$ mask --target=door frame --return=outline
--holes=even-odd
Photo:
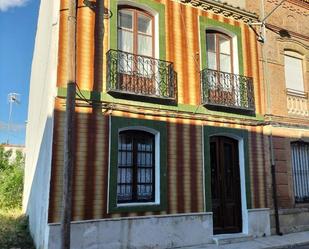
[[[238,129],[222,127],[204,126],[203,128],[204,146],[204,182],[205,186],[204,189],[205,193],[204,202],[204,208],[206,212],[212,212],[211,182],[211,176],[210,153],[210,137],[217,136],[225,136],[234,139],[238,141],[239,165],[240,174],[241,202],[242,224],[242,233],[248,234],[248,211],[251,207],[251,197],[250,180],[249,161],[248,138],[248,131],[243,129]]]

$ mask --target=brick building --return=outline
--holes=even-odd
[[[295,196],[292,168],[308,170],[308,90],[308,26],[299,24],[308,20],[308,2],[287,0],[267,21],[267,32],[261,34],[265,40],[263,45],[258,42],[259,26],[248,25],[262,19],[264,6],[266,14],[276,6],[276,1],[255,2],[234,0],[224,4],[219,1],[207,0],[177,1],[167,0],[104,0],[105,12],[102,3],[92,4],[88,1],[78,1],[77,16],[77,82],[78,88],[75,124],[72,231],[72,248],[88,248],[95,245],[101,248],[119,248],[172,247],[210,243],[222,233],[247,238],[270,235],[273,213],[271,162],[275,165],[280,218],[285,227],[304,204],[297,203],[306,200],[306,189]],[[59,248],[62,193],[63,151],[68,52],[67,38],[68,0],[50,1],[42,0],[32,70],[26,145],[27,149],[24,208],[30,218],[31,232],[38,248]],[[292,163],[291,154],[302,150],[302,163]],[[305,229],[297,218],[292,221],[296,229]],[[297,23],[298,29],[288,26]],[[291,84],[286,78],[298,81]],[[282,13],[288,13],[288,18],[283,18]],[[305,218],[308,212],[300,212]]]
[[[265,93],[265,119],[264,132],[266,139],[266,146],[265,151],[269,159],[265,162],[270,162],[272,156],[276,174],[280,223],[280,229],[283,233],[303,230],[309,228],[308,198],[309,192],[308,186],[309,140],[309,102],[308,98],[309,86],[309,53],[308,49],[309,41],[309,28],[308,24],[309,18],[309,1],[285,1],[267,20],[266,42],[261,46],[260,59],[260,69],[263,73]],[[264,10],[267,14],[278,5],[280,1],[267,0],[265,4]],[[255,12],[263,11],[257,2],[247,1],[247,8]],[[273,157],[267,148],[270,134],[273,138]],[[271,185],[269,180],[268,196],[269,206],[273,206]],[[271,227],[275,227],[273,220]]]

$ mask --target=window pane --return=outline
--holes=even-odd
[[[292,154],[291,152],[292,159],[293,173],[294,189],[295,203],[309,202],[309,143],[295,142],[291,145]]]
[[[216,54],[216,53],[211,52],[207,52],[207,64],[208,68],[213,70],[217,70]]]
[[[228,54],[229,55],[231,54],[230,39],[227,38],[221,35],[219,37],[219,41],[220,53]]]
[[[133,53],[133,33],[129,31],[122,30],[118,30],[118,49],[125,52]]]
[[[206,33],[206,47],[207,51],[215,52],[216,51],[215,36],[215,35],[210,33]]]
[[[120,10],[118,16],[119,27],[123,28],[130,29],[132,30],[133,24],[133,16],[131,11],[125,10]]]
[[[118,159],[117,182],[117,199],[118,203],[128,202],[149,201],[154,201],[154,183],[153,179],[155,172],[155,168],[152,161],[154,156],[152,149],[154,140],[154,136],[146,132],[136,131],[124,131],[119,134]]]
[[[138,54],[141,55],[147,56],[151,57],[152,55],[152,37],[147,36],[143,35],[138,35]]]
[[[285,75],[286,87],[291,89],[301,91],[303,92],[304,90],[303,75],[302,64],[302,60],[298,58],[293,57],[286,55],[285,56]]]
[[[220,71],[225,72],[231,73],[231,57],[228,55],[220,54]]]
[[[152,33],[152,22],[151,18],[148,17],[143,15],[139,15],[138,18],[138,32],[146,33],[147,34],[151,35]]]

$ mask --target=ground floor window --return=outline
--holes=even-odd
[[[309,202],[309,143],[301,142],[292,142],[291,145],[292,164],[293,170],[293,176],[295,203],[300,203]]]
[[[147,202],[155,202],[155,136],[148,132],[137,130],[127,130],[119,133],[118,150],[118,161],[117,184],[117,203]]]

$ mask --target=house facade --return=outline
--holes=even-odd
[[[308,64],[309,60],[308,56],[309,34],[308,23],[309,1],[285,1],[267,20],[267,31],[265,35],[266,40],[261,48],[260,59],[260,70],[263,71],[265,91],[265,120],[264,133],[266,137],[272,136],[273,151],[265,149],[269,159],[265,161],[273,163],[275,169],[279,214],[280,231],[284,233],[308,229],[309,220],[308,211],[308,188],[309,146],[308,142],[309,130],[309,102],[308,97],[309,85]],[[270,1],[265,1],[264,12],[268,13],[278,5],[279,1]],[[248,1],[247,7],[253,11],[260,9],[259,4]],[[269,207],[273,207],[271,184],[268,184],[269,202]],[[272,228],[275,229],[275,222],[272,216]],[[266,143],[268,147],[270,140]],[[270,164],[267,168],[271,168]]]
[[[72,248],[169,248],[210,243],[221,234],[229,234],[252,238],[271,234],[273,211],[271,164],[275,164],[280,218],[291,217],[307,204],[297,204],[307,200],[304,186],[301,192],[294,188],[292,169],[308,169],[306,158],[308,131],[308,69],[305,65],[308,61],[307,27],[298,27],[289,38],[270,33],[268,26],[263,46],[257,41],[259,29],[249,24],[260,22],[262,7],[251,1],[228,1],[224,4],[218,1],[206,0],[179,1],[165,0],[107,0],[103,2],[78,1],[76,26],[77,84],[74,135],[74,159],[72,214]],[[50,1],[42,0],[32,70],[26,145],[27,149],[24,200],[24,208],[30,218],[31,232],[38,248],[59,248],[61,214],[65,108],[68,58],[68,0]],[[306,1],[287,1],[286,6],[296,6],[305,23],[308,18]],[[290,94],[307,102],[307,109],[295,110]],[[301,59],[303,80],[291,74],[299,63]],[[285,76],[303,83],[303,88],[284,80]],[[267,12],[277,5],[275,1],[266,1]],[[273,46],[277,46],[278,62],[274,63]],[[272,17],[274,21],[271,28],[284,26]],[[297,221],[293,220],[296,229],[305,229]],[[299,164],[297,154],[300,150],[302,160]],[[296,162],[289,160],[292,152]],[[288,14],[291,9],[283,8]],[[300,49],[296,51],[291,44]]]

